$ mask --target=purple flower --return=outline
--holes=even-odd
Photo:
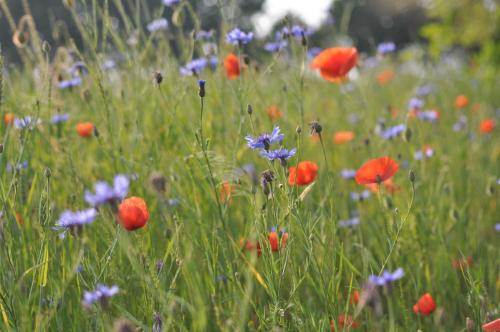
[[[456,132],[462,131],[462,130],[466,128],[467,124],[467,117],[463,115],[461,115],[459,119],[453,126],[453,130]]]
[[[298,25],[293,25],[290,31],[290,35],[298,39],[300,39],[303,37],[301,36],[305,36],[309,35],[304,28]]]
[[[190,62],[185,65],[185,67],[181,68],[181,75],[185,76],[186,75],[197,75],[207,66],[208,62],[209,61],[205,58],[197,58],[199,59],[194,59]]]
[[[269,52],[272,53],[278,52],[279,51],[284,48],[288,45],[287,41],[283,40],[279,41],[271,42],[269,42],[264,45],[264,49]]]
[[[17,129],[27,129],[31,130],[36,126],[40,124],[41,124],[41,120],[30,116],[27,116],[23,118],[15,118],[14,121],[14,127]]]
[[[368,199],[370,196],[370,192],[367,190],[365,190],[359,193],[355,192],[351,192],[350,195],[352,200],[355,201],[362,201]]]
[[[160,18],[150,22],[147,26],[147,30],[150,32],[154,32],[167,29],[169,25],[168,26],[168,21],[164,18]]]
[[[408,103],[408,109],[421,109],[424,105],[424,101],[420,99],[416,98],[412,98]]]
[[[95,302],[99,301],[100,303],[104,305],[107,303],[107,299],[115,295],[119,292],[119,288],[115,285],[110,287],[97,283],[95,291],[85,291],[82,303],[87,307],[92,306]]]
[[[15,168],[17,170],[25,169],[28,168],[28,163],[27,161],[23,161],[23,162],[16,165]],[[12,164],[9,162],[7,162],[6,167],[6,171],[8,172],[12,172],[14,168]]]
[[[208,40],[213,37],[213,30],[205,31],[206,30],[201,30],[196,32],[195,37],[196,40]]]
[[[82,83],[82,79],[79,77],[75,77],[70,79],[60,81],[58,84],[59,89],[64,89],[73,88],[81,85]]]
[[[69,210],[65,210],[60,216],[56,224],[53,228],[55,230],[61,230],[63,231],[58,235],[62,238],[64,238],[68,230],[73,230],[76,228],[80,228],[84,225],[89,224],[93,222],[97,216],[97,209],[92,208],[81,211],[74,212]]]
[[[239,29],[240,28],[236,28],[234,29],[228,33],[226,35],[227,42],[233,45],[246,44],[250,42],[253,38],[254,34],[251,32],[246,33]]]
[[[396,45],[392,42],[383,42],[385,43],[380,43],[377,47],[377,52],[382,55],[383,55],[394,52],[396,49]]]
[[[170,207],[174,207],[179,205],[180,204],[180,200],[176,198],[172,198],[174,199],[169,199],[168,198],[167,203]]]
[[[353,217],[351,218],[346,220],[342,220],[338,222],[339,227],[352,227],[360,224],[360,218],[358,217]]]
[[[434,110],[429,110],[431,111],[422,111],[417,113],[417,118],[423,121],[436,122],[439,118],[439,114],[438,112]]]
[[[415,152],[414,157],[417,160],[421,160],[425,157],[428,158],[432,157],[434,152],[433,149],[429,148],[427,148],[423,150],[419,150]]]
[[[398,125],[391,127],[384,131],[382,131],[380,135],[385,139],[391,139],[398,136],[403,133],[406,129],[406,125],[405,124],[401,124],[399,125]]]
[[[415,94],[418,97],[423,97],[432,93],[436,91],[437,89],[437,87],[435,85],[431,84],[426,84],[428,85],[423,85],[417,88]]]
[[[364,60],[364,66],[368,68],[373,68],[377,67],[380,61],[375,57],[369,57]]]
[[[351,179],[355,177],[356,171],[355,169],[342,169],[340,175],[341,173],[341,177],[345,179]]]
[[[252,149],[262,149],[269,150],[270,144],[275,143],[279,143],[283,140],[284,136],[283,134],[280,134],[280,128],[276,126],[270,134],[266,133],[261,135],[256,138],[254,138],[248,134],[245,138],[249,147]]]
[[[384,272],[381,276],[374,275],[370,275],[368,279],[369,282],[378,286],[386,286],[400,279],[404,276],[404,272],[402,268],[399,268],[393,272],[392,273],[386,270]]]
[[[69,113],[65,113],[63,114],[57,114],[52,117],[51,123],[54,124],[58,124],[66,122],[69,118]]]
[[[109,202],[118,201],[123,199],[127,196],[130,181],[128,177],[124,175],[118,175],[114,177],[113,188],[107,183],[103,181],[96,182],[94,186],[95,194],[89,191],[85,191],[85,198],[86,202],[95,207]]]
[[[164,0],[162,1],[165,6],[173,6],[178,4],[182,1],[180,0]]]
[[[260,153],[261,156],[271,161],[279,159],[280,161],[284,162],[295,155],[296,151],[296,149],[294,149],[288,150],[284,148],[280,148],[280,149],[268,151],[266,150],[261,150]]]
[[[317,47],[311,47],[307,52],[307,58],[310,59],[314,58],[316,56],[320,53],[321,53],[322,49],[323,48]]]
[[[116,63],[115,61],[111,59],[107,59],[102,65],[102,69],[105,70],[110,70],[115,68],[116,67]]]
[[[69,68],[68,73],[69,73],[74,77],[77,75],[87,75],[88,73],[89,72],[87,67],[84,62],[80,61],[77,61]]]
[[[500,223],[496,223],[498,224],[495,224],[495,230],[498,232],[500,232]]]

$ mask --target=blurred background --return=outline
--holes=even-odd
[[[362,51],[369,52],[380,42],[392,41],[400,48],[415,43],[428,44],[428,56],[436,58],[445,53],[458,49],[480,61],[500,64],[500,0],[289,0],[182,0],[190,2],[201,20],[201,27],[205,30],[223,31],[234,26],[254,31],[260,39],[273,39],[274,32],[285,23],[303,25],[309,32],[310,46],[326,47],[348,40]],[[64,45],[68,39],[73,40],[78,47],[82,47],[82,39],[69,8],[74,8],[82,20],[93,11],[91,0],[0,0],[0,44],[8,62],[19,62],[13,37],[16,31],[26,29],[26,24],[22,24],[21,19],[25,14],[31,14],[42,39],[53,45]],[[99,7],[108,2],[112,23],[118,28],[123,25],[123,13],[135,18],[145,26],[148,22],[160,16],[170,18],[174,9],[162,5],[162,0],[97,0]],[[195,28],[188,16],[182,23],[182,28],[187,34]],[[28,32],[20,38],[30,38]],[[138,5],[142,10],[136,11]]]

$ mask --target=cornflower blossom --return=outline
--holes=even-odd
[[[106,306],[108,299],[115,295],[119,292],[119,288],[116,285],[109,287],[102,284],[97,284],[95,291],[85,291],[84,296],[82,301],[83,305],[88,307],[92,306],[95,302],[100,302],[102,306]]]
[[[495,230],[498,232],[500,232],[500,223],[496,223],[498,224],[495,224]]]
[[[52,117],[51,122],[53,124],[58,124],[66,122],[69,118],[69,113],[65,113],[63,114],[57,114]]]
[[[381,132],[380,135],[382,138],[387,139],[391,139],[398,136],[403,133],[406,129],[406,125],[404,124],[400,124],[389,128],[386,130]]]
[[[356,171],[355,169],[345,169],[341,170],[340,174],[343,179],[353,179],[355,177]]]
[[[427,84],[418,87],[415,92],[415,95],[418,97],[423,97],[433,93],[437,90],[437,87],[435,85],[431,84]]]
[[[81,85],[82,83],[82,79],[79,77],[73,77],[73,78],[65,80],[60,81],[58,84],[58,88],[60,89],[64,89],[73,88]]]
[[[425,156],[426,158],[430,158],[433,156],[434,152],[432,148],[424,148],[424,149],[416,151],[414,154],[414,159],[417,160],[422,160]]]
[[[180,204],[180,200],[178,198],[174,198],[172,199],[168,199],[167,201],[167,205],[169,205],[171,207],[175,207],[179,205]]]
[[[359,193],[355,192],[351,192],[350,195],[351,199],[354,201],[362,201],[368,199],[370,196],[370,191],[366,190],[363,191]]]
[[[412,110],[413,109],[421,109],[424,105],[424,101],[420,99],[416,98],[412,98],[408,103],[408,109]]]
[[[418,112],[416,115],[416,116],[419,120],[432,122],[436,122],[439,118],[439,114],[438,112],[434,110],[429,110],[431,111],[426,111]]]
[[[278,159],[283,163],[281,164],[285,164],[288,159],[292,157],[296,154],[296,149],[293,149],[289,150],[284,148],[280,148],[280,149],[268,151],[269,150],[261,150],[260,153],[261,156],[268,159],[268,160],[273,161]]]
[[[455,132],[458,132],[464,130],[467,126],[467,117],[463,115],[461,115],[459,119],[456,123],[453,124],[453,127],[452,127]]]
[[[280,133],[280,128],[276,126],[271,133],[265,133],[255,138],[249,135],[246,136],[245,139],[247,141],[247,145],[252,149],[262,149],[269,150],[270,145],[274,143],[279,143],[283,141],[284,135]]]
[[[125,198],[128,192],[130,180],[127,176],[123,175],[117,175],[114,179],[113,186],[111,186],[107,183],[103,181],[96,182],[94,186],[95,194],[87,190],[85,192],[85,201],[92,206],[97,206],[105,204],[105,203],[119,201]]]
[[[381,43],[377,46],[377,50],[378,54],[384,55],[387,54],[394,52],[396,49],[396,45],[392,42],[383,42],[385,43]]]
[[[369,282],[378,286],[388,286],[392,283],[400,279],[404,276],[404,272],[402,268],[398,268],[393,272],[386,270],[384,272],[381,276],[375,275],[371,275],[367,278]]]
[[[180,68],[180,74],[183,76],[193,75],[197,75],[204,69],[205,69],[208,64],[208,60],[205,58],[197,58],[199,59],[194,59],[186,64],[185,66]]]
[[[279,50],[283,49],[288,46],[288,44],[286,40],[276,40],[278,41],[270,42],[269,42],[264,45],[264,49],[269,52],[272,53],[278,52]]]
[[[173,6],[178,4],[182,1],[180,0],[162,0],[162,3],[166,6]]]
[[[84,225],[90,224],[94,221],[97,216],[97,210],[93,208],[74,212],[69,210],[65,210],[60,216],[53,229],[57,231],[62,231],[59,235],[60,238],[64,238],[67,232],[67,231],[79,233]]]
[[[27,161],[23,161],[23,162],[18,164],[14,167],[11,163],[8,162],[6,165],[6,171],[8,172],[12,172],[14,169],[19,170],[28,168],[28,163]]]
[[[147,30],[150,32],[154,32],[167,29],[169,25],[167,20],[164,18],[160,18],[150,22],[147,26]]]
[[[301,39],[302,37],[303,36],[307,36],[311,34],[305,30],[306,29],[298,25],[294,25],[290,30],[290,35],[296,38],[297,39]]]
[[[317,56],[317,55],[323,51],[323,49],[319,47],[311,47],[307,52],[307,58],[310,60]]]
[[[76,75],[84,75],[82,76],[88,75],[89,72],[87,67],[84,62],[80,61],[77,61],[66,71],[74,77],[76,77]]]
[[[226,38],[228,43],[234,45],[247,44],[252,40],[254,36],[253,32],[249,32],[247,33],[243,31],[238,28],[233,29],[233,30],[226,34]]]
[[[27,116],[23,118],[15,118],[14,121],[14,127],[17,129],[27,129],[31,130],[36,126],[40,124],[41,124],[41,120],[30,116]]]
[[[348,227],[353,227],[360,224],[360,218],[358,217],[352,217],[352,218],[344,220],[340,220],[338,223],[339,227],[347,228]]]
[[[213,31],[214,30],[204,31],[206,30],[201,30],[196,32],[195,37],[196,40],[208,40],[212,38],[214,34]]]

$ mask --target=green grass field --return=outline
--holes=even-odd
[[[30,44],[20,50],[25,60],[23,67],[3,64],[0,114],[41,119],[41,123],[23,129],[2,120],[0,132],[3,151],[0,155],[0,331],[109,331],[125,320],[141,331],[330,331],[332,323],[336,331],[479,331],[484,323],[500,317],[499,165],[500,149],[498,127],[485,134],[479,128],[484,119],[500,120],[499,74],[492,68],[448,61],[424,63],[420,52],[414,48],[379,58],[378,66],[370,68],[362,56],[344,84],[329,83],[311,70],[300,40],[289,39],[289,48],[272,56],[250,58],[250,65],[243,65],[243,52],[259,45],[255,40],[241,48],[227,44],[223,33],[218,51],[219,66],[213,71],[206,68],[197,76],[179,76],[179,64],[169,49],[168,32],[139,31],[137,45],[126,45],[127,32],[80,26],[86,37],[87,49],[69,55],[70,46],[58,49]],[[99,205],[95,221],[61,238],[54,228],[64,210],[80,211],[90,207],[84,198],[98,180],[111,183],[118,173],[131,178],[127,195],[144,198],[150,217],[145,227],[129,232],[120,223],[116,211],[118,203]],[[394,187],[380,186],[365,199],[353,200],[352,193],[361,193],[367,188],[341,176],[342,169],[356,170],[368,160],[388,155],[400,165],[392,179]],[[298,149],[285,168],[279,161],[270,162],[248,147],[244,136],[271,132],[275,125],[282,129],[284,147]],[[312,161],[320,167],[314,183],[302,186],[289,186],[287,173],[300,161]],[[423,121],[407,106],[419,86],[433,84],[436,91],[420,98],[425,103],[420,111],[439,110],[438,121]],[[84,291],[92,291],[99,284],[119,286],[118,294],[88,306],[83,305]],[[76,88],[59,89],[60,79],[68,79],[67,68],[82,60],[88,71]],[[368,276],[403,268],[404,276],[388,285],[367,290]],[[231,51],[241,58],[242,72],[236,80],[227,79],[222,61]],[[423,294],[430,293],[438,307],[429,315],[417,315],[412,308]],[[288,231],[288,242],[273,252],[267,237],[272,227]],[[185,60],[201,52],[201,43],[177,34],[176,40],[185,46]],[[407,129],[394,138],[385,140],[379,132],[382,121],[386,129],[404,123]],[[275,175],[268,197],[262,192],[260,174],[271,169]],[[80,137],[74,127],[80,122],[92,122],[95,127],[91,137]],[[334,133],[352,130],[355,138],[342,144],[333,144]],[[414,154],[428,144],[434,155],[416,161]],[[310,135],[310,122],[321,124],[321,142]],[[377,75],[389,69],[395,76],[385,84],[378,83]],[[273,104],[283,115],[272,122],[266,111]],[[469,104],[457,110],[455,105],[457,95],[467,95]],[[52,125],[53,115],[69,113],[68,121]],[[197,78],[206,80],[206,96],[200,99]],[[360,224],[345,228],[342,222],[358,215]],[[259,242],[262,255],[243,247]],[[104,60],[114,58],[116,67],[103,70]],[[357,304],[349,299],[356,291],[362,296]],[[339,323],[349,314],[356,324]],[[161,72],[164,81],[157,85],[154,73]],[[248,163],[255,167],[255,177],[248,173]],[[111,44],[100,46],[103,35]]]

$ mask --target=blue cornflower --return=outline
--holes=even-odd
[[[431,111],[422,111],[417,113],[417,118],[423,121],[436,122],[439,118],[439,114],[438,112],[434,110],[429,110]]]
[[[495,224],[495,230],[498,232],[500,232],[500,223],[496,223],[498,224]]]
[[[217,57],[218,56],[212,56],[208,58],[208,66],[209,66],[211,70],[215,70],[217,67],[219,61]]]
[[[351,179],[355,177],[356,171],[355,169],[343,169],[340,174],[343,179]]]
[[[380,62],[376,57],[368,57],[363,61],[363,65],[368,68],[374,68],[378,66]]]
[[[54,124],[58,124],[66,122],[69,118],[69,113],[65,113],[63,114],[57,114],[52,117],[51,123]]]
[[[323,48],[317,47],[311,47],[307,52],[307,57],[308,59],[312,59],[320,53],[321,53],[322,49]]]
[[[283,140],[284,136],[283,134],[280,134],[280,128],[275,126],[271,134],[265,133],[255,138],[249,135],[246,136],[245,139],[248,145],[251,149],[262,149],[269,150],[270,144],[275,143],[279,143]]]
[[[437,90],[437,87],[433,84],[427,84],[425,85],[419,86],[416,90],[415,95],[418,97],[423,97],[427,95],[431,94]]]
[[[342,220],[338,222],[339,227],[352,227],[360,224],[360,218],[358,217],[353,217],[351,218],[346,220]]]
[[[180,204],[180,200],[177,198],[172,198],[174,199],[169,199],[168,198],[167,203],[170,207],[174,207],[179,205]]]
[[[396,45],[392,42],[383,42],[385,43],[380,43],[377,47],[377,52],[382,55],[383,55],[394,52],[396,49]]]
[[[424,101],[420,99],[416,98],[412,98],[408,103],[408,109],[421,109],[424,105]]]
[[[185,76],[188,75],[198,75],[208,64],[208,60],[205,58],[197,58],[199,59],[194,59],[188,63],[183,67],[180,70],[181,75]]]
[[[111,59],[106,59],[102,65],[102,69],[105,70],[110,70],[115,68],[116,67],[116,63],[115,61]]]
[[[389,128],[384,131],[382,131],[380,135],[385,139],[391,139],[398,136],[403,133],[406,129],[406,125],[404,124],[400,124]]]
[[[160,18],[150,22],[147,26],[147,30],[150,32],[154,32],[167,29],[169,25],[167,20],[164,18]]]
[[[351,192],[350,195],[352,200],[355,201],[362,201],[368,199],[370,196],[370,192],[367,190],[365,190],[359,193],[355,192]]]
[[[109,287],[101,284],[97,284],[95,291],[85,291],[82,303],[86,306],[91,306],[98,301],[104,306],[107,304],[107,300],[118,293],[120,289],[116,285]]]
[[[461,131],[465,129],[467,125],[467,117],[463,115],[461,115],[459,119],[453,126],[453,130],[456,132]]]
[[[88,69],[84,62],[80,61],[76,61],[68,70],[68,74],[69,73],[73,76],[80,75],[80,74],[85,76],[86,75],[89,73]]]
[[[92,206],[98,206],[110,202],[117,201],[121,200],[127,196],[130,180],[127,176],[123,175],[118,175],[114,177],[113,188],[107,183],[103,181],[96,182],[94,186],[95,194],[89,191],[85,191],[85,201]]]
[[[15,166],[15,169],[18,170],[24,169],[28,168],[28,163],[27,161],[23,161]],[[9,162],[7,162],[6,167],[6,171],[8,172],[12,172],[14,168],[12,164]]]
[[[392,273],[386,270],[384,272],[381,276],[374,275],[370,275],[368,279],[369,282],[378,286],[387,286],[396,281],[400,279],[404,276],[404,272],[402,268],[399,268],[393,272]]]
[[[213,31],[214,30],[204,31],[206,30],[201,30],[196,32],[195,37],[196,40],[208,40],[212,38],[214,34]]]
[[[41,124],[41,120],[30,116],[27,116],[23,118],[15,118],[14,121],[14,127],[17,129],[27,129],[31,130],[36,126],[40,124]]]
[[[60,216],[53,229],[63,231],[58,235],[62,238],[64,238],[68,230],[72,231],[80,228],[84,225],[89,224],[93,222],[97,216],[97,209],[92,208],[81,211],[74,212],[69,210],[65,210]]]
[[[82,83],[82,79],[79,77],[75,77],[70,79],[60,81],[58,84],[59,89],[64,89],[73,88],[81,85]]]
[[[180,0],[164,0],[162,1],[165,6],[173,6],[178,4],[182,1]]]
[[[302,36],[306,36],[310,34],[302,27],[298,25],[294,25],[290,30],[290,35],[298,39],[302,38]]]
[[[227,42],[234,45],[245,44],[249,43],[253,38],[254,34],[251,32],[246,33],[239,29],[240,28],[236,28],[234,29],[228,33],[226,35]]]
[[[294,149],[288,150],[284,148],[280,148],[280,149],[268,151],[269,150],[261,150],[260,153],[261,156],[271,161],[279,159],[282,162],[284,162],[295,155],[296,151],[296,149]]]
[[[430,158],[432,157],[434,152],[433,149],[429,148],[424,148],[426,149],[416,151],[414,154],[415,161],[416,160],[422,160],[425,156],[426,158]]]
[[[287,41],[283,40],[280,41],[270,42],[269,42],[264,45],[264,49],[269,52],[272,53],[278,52],[280,50],[284,48],[288,45]]]
[[[227,276],[223,275],[218,275],[216,279],[218,282],[222,282],[223,284],[227,284],[228,280]]]

